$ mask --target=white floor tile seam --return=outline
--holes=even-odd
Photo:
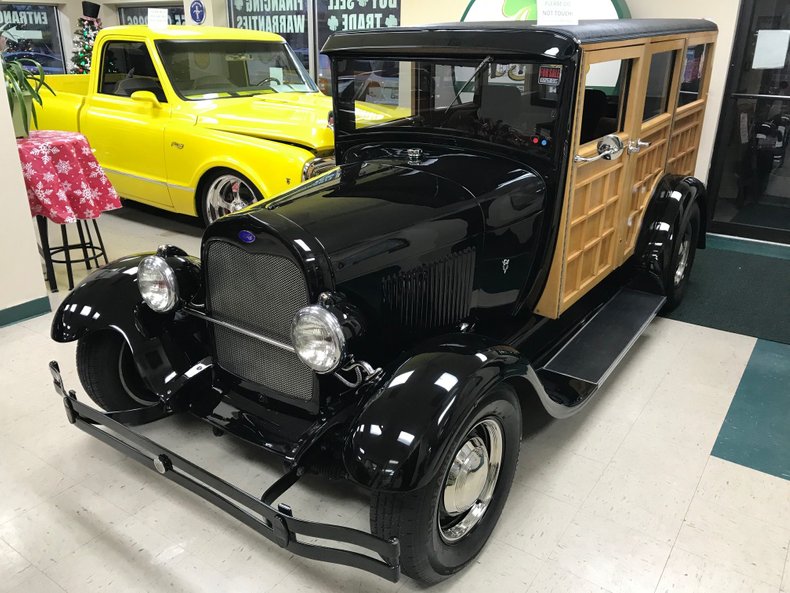
[[[790,539],[788,539],[787,550],[785,561],[785,566],[782,574],[782,578],[780,582],[780,593],[790,593],[790,587],[787,591],[783,588],[786,581],[790,584],[790,578],[788,578],[788,570],[790,567]]]
[[[698,489],[709,463],[710,455],[709,455],[704,467],[699,476],[697,484],[695,488],[695,494],[690,498],[683,518],[680,523],[671,547],[670,548],[670,552],[666,559],[660,575],[655,587],[654,593],[657,593],[668,564],[671,553],[677,543],[680,533],[688,515],[689,510],[696,495]]]

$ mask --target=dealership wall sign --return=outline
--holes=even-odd
[[[125,7],[118,7],[119,20],[121,25],[144,25],[148,24],[148,7],[143,6]],[[168,20],[168,24],[173,25],[186,25],[184,9],[183,5],[176,6],[166,7]]]
[[[462,21],[532,20],[538,20],[538,0],[471,0],[461,18]],[[575,5],[575,12],[578,20],[595,19],[607,19],[630,18],[630,13],[625,0],[576,0]]]
[[[305,67],[309,65],[310,42],[308,32],[308,0],[229,0],[230,25],[237,28],[265,31],[276,33],[282,35],[293,49]]]
[[[320,49],[332,33],[348,30],[366,29],[398,26],[400,22],[401,6],[401,0],[316,0],[318,45]]]

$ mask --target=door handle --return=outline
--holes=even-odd
[[[601,159],[609,160],[618,159],[621,155],[624,149],[623,143],[619,136],[614,134],[605,136],[599,140],[597,147],[598,155],[591,157],[583,157],[579,155],[574,155],[574,162],[583,163],[595,162]]]
[[[639,140],[629,142],[628,153],[631,154],[639,153],[642,150],[640,149],[649,147],[652,143]]]

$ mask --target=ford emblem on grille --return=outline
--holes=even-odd
[[[242,242],[249,243],[255,242],[256,238],[255,234],[250,231],[246,230],[242,230],[238,232],[238,237]]]

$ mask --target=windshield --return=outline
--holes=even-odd
[[[397,127],[420,128],[453,132],[497,143],[549,151],[554,140],[559,93],[564,67],[556,64],[505,62],[482,56],[473,60],[375,60],[341,59],[336,61],[338,104],[339,108],[336,129],[338,134]]]
[[[171,83],[178,95],[187,100],[196,100],[248,96],[257,94],[287,92],[316,92],[317,88],[302,66],[294,56],[287,44],[276,42],[266,42],[201,40],[197,41],[161,41],[156,44]]]

